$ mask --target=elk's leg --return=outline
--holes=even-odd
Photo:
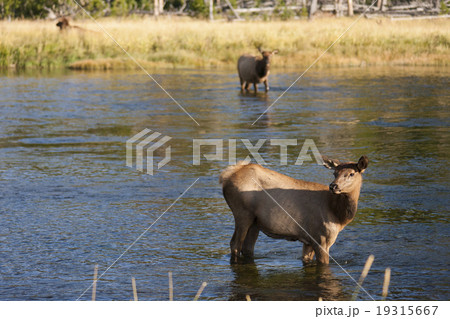
[[[313,247],[311,245],[303,244],[302,260],[304,264],[308,263],[313,261],[314,255],[315,254],[314,251]]]
[[[257,82],[253,83],[254,87],[254,91],[256,94],[258,90],[257,86],[257,83],[255,83]]]
[[[241,91],[244,92],[245,81],[244,81],[242,77],[238,77],[240,78]]]
[[[269,91],[269,87],[268,80],[267,78],[264,82],[265,88],[265,92],[268,92]]]
[[[253,257],[255,243],[256,243],[259,233],[259,229],[255,221],[249,229],[245,238],[242,249],[242,254],[247,257]]]
[[[316,260],[320,263],[325,264],[329,264],[329,247],[325,246],[317,246],[317,247],[315,250],[316,256]]]
[[[252,221],[247,221],[244,219],[242,219],[238,221],[235,220],[235,230],[232,238],[230,244],[231,253],[231,257],[232,261],[237,262],[237,260],[239,256],[242,249],[243,244],[249,229],[252,225]]]
[[[245,90],[248,91],[249,89],[249,87],[250,83],[248,82],[246,82],[245,85]]]

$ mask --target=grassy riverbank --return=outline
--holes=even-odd
[[[121,46],[145,67],[234,67],[238,56],[244,52],[257,53],[255,46],[260,45],[266,49],[280,49],[280,54],[274,61],[274,66],[289,67],[304,67],[313,62],[354,20],[349,18],[330,18],[282,22],[210,22],[188,19],[166,18],[156,21],[151,18],[143,19],[103,19],[99,21]],[[91,20],[79,20],[72,23],[89,31],[80,31],[76,28],[66,32],[59,32],[54,21],[0,21],[0,68],[45,68],[68,67],[79,69],[119,69],[136,68],[136,66],[116,44]],[[353,28],[336,43],[318,62],[318,67],[331,66],[387,65],[450,65],[450,19],[406,21],[376,20],[360,19]]]

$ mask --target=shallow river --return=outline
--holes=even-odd
[[[450,68],[353,68],[310,71],[280,99],[256,123],[251,125],[303,71],[273,70],[271,77],[271,92],[241,95],[235,71],[159,70],[151,74],[193,116],[198,125],[148,77],[141,73],[93,73],[63,72],[18,74],[4,73],[0,75],[0,300],[90,300],[94,266],[98,264],[97,300],[129,300],[133,297],[131,278],[136,278],[139,300],[168,300],[168,272],[172,272],[175,300],[192,300],[202,282],[208,282],[200,300],[244,300],[247,294],[254,300],[348,300],[357,286],[350,276],[357,280],[368,256],[373,253],[375,260],[358,298],[363,300],[380,299],[385,268],[390,267],[392,271],[388,300],[446,300],[450,298],[449,266],[450,130]],[[229,243],[234,227],[233,217],[221,193],[217,175],[228,165],[228,139],[236,139],[237,159],[242,161],[248,154],[241,139],[248,139],[254,144],[260,139],[268,139],[259,150],[268,167],[297,178],[328,184],[334,179],[331,172],[312,161],[294,165],[305,139],[312,139],[321,154],[342,160],[356,160],[365,153],[369,159],[356,218],[340,234],[330,252],[335,261],[329,267],[303,266],[301,260],[301,244],[260,236],[256,246],[254,263],[230,265]],[[126,141],[145,127],[171,137],[172,161],[151,175],[126,166]],[[193,139],[224,139],[223,160],[207,160],[202,156],[200,165],[193,165]],[[297,139],[298,146],[289,146],[287,165],[280,165],[279,146],[270,146],[269,139]],[[158,161],[165,154],[156,151]],[[171,204],[193,183],[181,198]]]

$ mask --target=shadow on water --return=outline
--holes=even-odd
[[[239,96],[240,106],[241,110],[240,111],[243,117],[242,122],[247,124],[249,126],[257,129],[270,127],[272,125],[271,112],[270,107],[272,102],[269,97],[269,94],[265,92],[256,92],[248,91],[246,92],[240,92],[238,98]]]
[[[327,265],[310,265],[294,270],[279,270],[259,271],[257,263],[251,263],[233,264],[230,265],[234,278],[231,284],[232,290],[228,300],[245,300],[248,294],[252,300],[268,300],[272,301],[281,300],[307,300],[316,301],[320,297],[324,300],[350,300],[351,295],[346,292],[340,279],[333,275],[331,268]]]
[[[269,100],[269,96],[268,93],[259,91],[258,92],[250,91],[243,91],[245,92],[240,91],[239,93],[239,97],[240,97],[242,102],[247,101],[250,99],[251,99],[263,102],[267,102]]]

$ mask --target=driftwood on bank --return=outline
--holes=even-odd
[[[210,20],[214,19],[214,12],[227,16],[229,20],[243,20],[242,15],[246,15],[246,18],[263,15],[267,16],[283,14],[288,11],[293,12],[295,17],[306,12],[311,17],[315,14],[322,14],[340,16],[358,14],[364,13],[366,17],[378,17],[382,16],[395,17],[399,16],[406,17],[432,16],[448,12],[450,5],[450,0],[377,0],[372,6],[367,0],[255,0],[237,0],[233,8],[229,0],[205,0],[205,4],[209,7],[209,12]],[[164,10],[164,0],[151,0],[152,7],[148,9],[134,7],[127,14],[148,15],[153,15],[156,17],[160,15],[192,15],[193,13],[186,1],[180,8],[176,9],[173,8]],[[48,19],[54,20],[56,17],[73,16],[77,15],[80,8],[66,5],[57,9],[44,7],[48,14]],[[104,10],[104,14],[108,15],[110,12],[109,8]]]
[[[441,1],[444,1],[444,5],[448,8],[450,5],[450,0],[399,1],[378,0],[375,4],[368,4],[363,0],[286,0],[283,5],[280,1],[274,0],[262,1],[258,7],[256,7],[256,2],[252,0],[241,0],[237,2],[237,8],[233,8],[233,13],[244,14],[271,14],[288,10],[289,11],[300,12],[305,9],[308,11],[310,16],[316,13],[331,13],[337,16],[359,14],[364,13],[368,15],[373,14],[388,16],[396,15],[421,16],[437,15],[441,13]],[[224,4],[220,7],[222,11],[230,10],[228,4]]]
[[[450,18],[450,15],[435,15],[433,16],[414,16],[416,17],[410,16],[390,16],[391,20],[418,20],[437,19],[446,19]]]

